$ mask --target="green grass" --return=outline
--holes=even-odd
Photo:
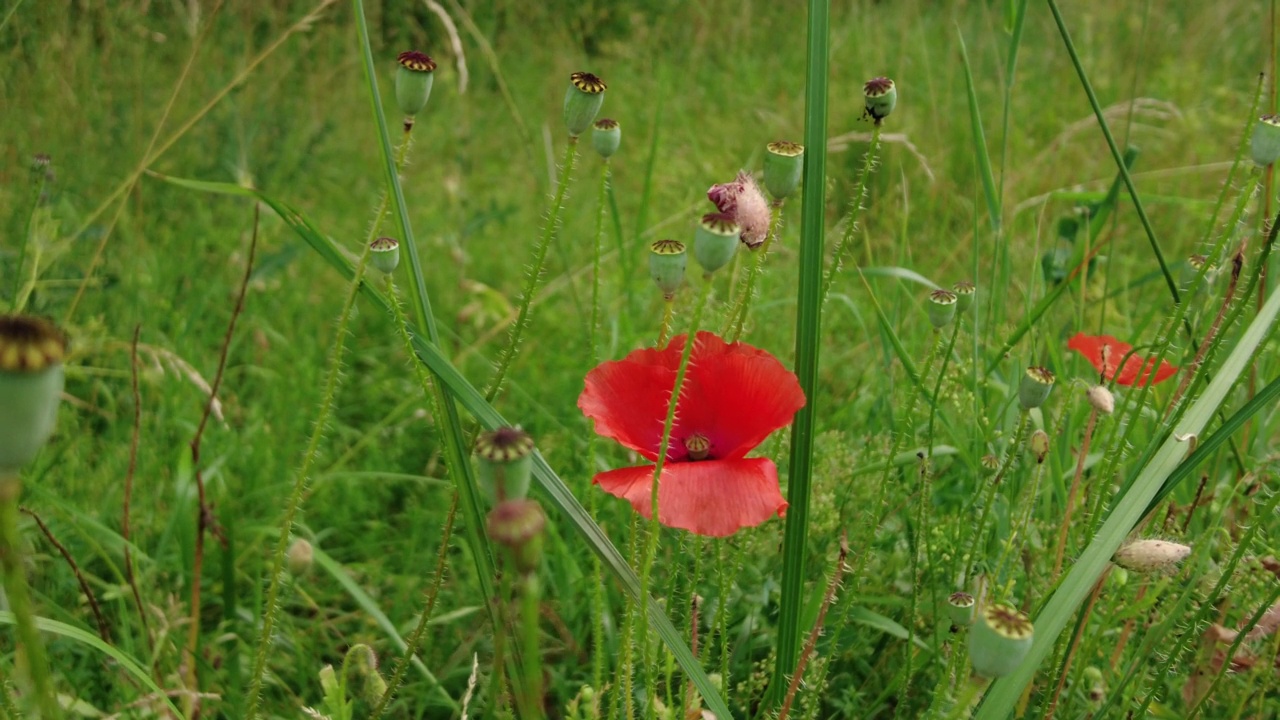
[[[441,2],[458,28],[470,81],[463,93],[446,28],[424,2],[367,2],[372,63],[393,137],[399,124],[391,89],[395,53],[415,46],[439,61],[434,94],[416,127],[399,207],[380,233],[413,238],[438,335],[424,327],[410,358],[387,312],[365,292],[347,328],[342,372],[296,531],[323,551],[313,573],[285,580],[261,701],[265,717],[294,717],[324,702],[319,673],[361,642],[375,649],[388,676],[424,605],[461,464],[409,363],[422,362],[457,399],[462,444],[473,426],[517,421],[538,441],[537,498],[548,511],[536,653],[549,717],[591,717],[580,695],[600,654],[606,661],[602,708],[661,718],[644,688],[679,708],[690,676],[737,718],[760,716],[781,699],[797,654],[810,656],[791,718],[967,716],[956,698],[984,699],[979,717],[1008,717],[1030,682],[1026,717],[1073,717],[1147,703],[1163,717],[1186,717],[1209,686],[1199,717],[1265,717],[1280,710],[1276,635],[1239,644],[1255,664],[1216,678],[1230,644],[1200,641],[1208,623],[1239,629],[1274,599],[1274,577],[1255,559],[1277,554],[1272,498],[1280,423],[1272,398],[1280,360],[1256,289],[1217,335],[1206,368],[1168,424],[1161,420],[1180,377],[1144,393],[1117,387],[1117,413],[1097,421],[1061,580],[1050,571],[1089,409],[1081,389],[1097,375],[1064,344],[1078,330],[1109,333],[1188,365],[1225,297],[1230,265],[1185,304],[1188,335],[1152,249],[1156,240],[1175,284],[1188,254],[1249,239],[1238,295],[1252,282],[1275,201],[1260,193],[1236,234],[1216,207],[1268,59],[1268,7],[1257,3],[1063,6],[1060,12],[1118,153],[1139,148],[1124,180],[1047,5],[1024,3],[836,2],[829,17],[825,166],[786,207],[743,337],[798,371],[812,357],[813,417],[761,444],[793,493],[791,515],[714,543],[662,529],[648,588],[637,583],[648,529],[623,502],[601,494],[587,515],[591,475],[635,462],[609,441],[595,442],[576,404],[592,354],[587,332],[600,160],[584,141],[520,352],[492,404],[481,397],[508,336],[565,146],[560,107],[570,72],[590,69],[609,84],[602,115],[621,121],[624,145],[612,160],[601,281],[600,357],[613,360],[656,340],[663,302],[645,275],[650,240],[690,237],[708,186],[760,165],[766,141],[806,139],[806,15],[798,4],[751,1],[588,3]],[[27,571],[59,692],[106,713],[156,701],[151,686],[180,691],[192,583],[202,583],[197,672],[203,717],[243,718],[274,546],[317,410],[348,280],[339,272],[358,252],[389,179],[351,7],[339,2],[285,42],[143,169],[151,135],[167,139],[315,5],[230,3],[192,29],[188,3],[24,2],[0,10],[4,156],[0,187],[0,301],[7,303],[37,271],[23,310],[62,320],[73,342],[57,436],[24,474],[24,498],[76,560],[109,620],[111,644],[104,647],[70,568],[29,521]],[[516,712],[494,692],[495,647],[486,586],[503,587],[477,559],[483,511],[462,509],[424,646],[384,717],[458,717],[477,661],[469,718]],[[942,616],[946,595],[978,584],[1036,620],[1035,659],[988,689],[968,682],[964,635]],[[190,449],[247,259],[253,202],[162,179],[249,185],[307,218],[315,244],[263,206],[246,306],[229,347],[220,409],[203,436],[200,465],[216,522],[199,578],[193,576],[197,505]],[[899,93],[846,257],[818,326],[809,294],[825,260],[801,243],[819,229],[840,238],[868,145],[860,85],[875,75],[894,77]],[[1169,575],[1109,572],[1094,602],[1094,582],[1153,501],[1140,534],[1190,543],[1193,555]],[[1029,418],[1052,438],[1042,470],[1009,445],[1019,422],[1015,385],[1029,364],[1050,366],[1059,378],[1048,403]],[[946,363],[934,359],[925,287],[974,278],[980,290]],[[140,440],[129,543],[146,609],[148,636],[126,583],[120,517],[134,425],[129,344],[139,325]],[[648,592],[653,657],[636,650],[631,702],[620,700],[626,624]],[[805,646],[844,532],[850,540],[849,568],[812,653]],[[1014,457],[980,534],[973,528],[990,475],[981,456]],[[1096,249],[1086,274],[1057,286],[1041,272],[1042,255],[1063,247],[1071,270]],[[702,326],[720,327],[735,285],[720,277]],[[49,153],[54,174],[38,198],[27,167],[33,153]],[[0,675],[19,687],[12,632],[0,633]],[[606,617],[594,615],[592,550],[604,561]],[[198,34],[208,29],[160,131],[155,133]],[[412,325],[424,326],[408,275],[398,276]],[[690,652],[691,595],[701,595],[697,652]],[[675,327],[687,327],[696,299],[682,292]],[[1232,209],[1249,178],[1236,175],[1222,203]],[[1081,220],[1074,242],[1058,239],[1066,218]]]

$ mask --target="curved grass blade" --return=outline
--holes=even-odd
[[[1242,334],[1239,341],[1203,393],[1196,399],[1152,458],[1142,469],[1129,490],[1117,503],[1115,508],[1035,620],[1035,640],[1027,657],[1015,673],[996,681],[991,687],[976,717],[980,720],[992,720],[1011,716],[1019,699],[1040,665],[1052,650],[1058,637],[1089,593],[1128,534],[1146,512],[1151,502],[1177,473],[1181,465],[1185,465],[1186,444],[1176,438],[1189,434],[1199,436],[1241,376],[1247,373],[1255,351],[1267,337],[1280,309],[1280,292],[1271,297]]]
[[[552,504],[559,510],[632,598],[638,602],[643,591],[637,575],[569,489],[536,450],[533,457],[534,476]],[[191,180],[152,174],[156,177],[174,184],[202,191],[257,199],[268,205],[345,280],[350,281],[354,276],[354,263],[339,248],[335,242],[320,232],[295,209],[258,191],[232,184]],[[460,373],[434,343],[425,338],[417,328],[410,326],[409,331],[419,358],[433,373],[444,388],[484,427],[492,429],[509,424]],[[730,711],[704,670],[685,644],[680,634],[655,601],[648,602],[649,612],[648,622],[701,694],[709,709],[719,718],[732,719]],[[389,312],[388,300],[378,288],[363,280],[360,291],[384,312]]]
[[[151,696],[162,700],[175,718],[185,717],[169,698],[166,692],[156,684],[147,670],[131,656],[104,641],[94,633],[48,618],[36,617],[36,625],[39,630],[46,633],[64,637],[97,650],[115,661],[141,685],[151,692]],[[15,617],[11,611],[0,611],[0,624],[15,625]]]

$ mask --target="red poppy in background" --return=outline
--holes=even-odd
[[[776,466],[770,459],[744,457],[772,432],[790,423],[795,412],[806,402],[796,377],[769,353],[742,343],[728,343],[711,332],[698,332],[682,387],[659,488],[659,523],[701,535],[724,536],[784,514],[787,504],[780,493]],[[653,462],[658,456],[670,397],[687,336],[678,336],[664,349],[638,349],[619,361],[606,361],[588,373],[577,406],[595,422],[596,433],[613,439]],[[629,501],[639,514],[651,518],[651,494],[655,465],[621,468],[597,474],[593,481],[608,493]]]
[[[1132,349],[1131,345],[1108,335],[1092,336],[1078,333],[1068,341],[1068,348],[1081,353],[1107,380],[1114,380],[1120,385],[1127,386],[1152,384],[1162,382],[1177,373],[1178,368],[1163,360],[1157,368],[1154,358],[1145,358],[1136,354],[1128,355]],[[1123,367],[1119,366],[1123,359]]]

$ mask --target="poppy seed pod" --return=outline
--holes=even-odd
[[[740,227],[729,214],[721,213],[710,213],[703,216],[695,232],[694,255],[706,274],[710,274],[724,266],[731,260],[739,243]]]
[[[1047,399],[1055,381],[1055,375],[1045,367],[1033,366],[1027,369],[1022,378],[1018,390],[1020,406],[1024,411],[1040,407]]]
[[[432,88],[436,64],[427,54],[417,51],[406,51],[399,54],[395,83],[396,98],[399,109],[407,118],[411,118],[420,112],[428,102]],[[412,128],[412,120],[406,119],[406,129]]]
[[[673,239],[664,239],[653,242],[650,246],[649,265],[651,277],[667,299],[671,299],[684,281],[687,262],[687,254],[685,244]]]
[[[1114,563],[1128,570],[1147,573],[1170,570],[1192,553],[1190,546],[1161,540],[1148,539],[1131,542],[1117,550],[1112,559]]]
[[[777,200],[782,200],[791,195],[797,188],[802,178],[804,163],[804,146],[799,144],[787,141],[776,141],[768,143],[763,166],[764,184],[769,193]]]
[[[927,308],[929,320],[935,329],[941,329],[950,323],[955,317],[957,310],[957,295],[947,290],[939,289],[930,293]]]
[[[970,630],[969,648],[971,665],[976,674],[988,678],[998,678],[1008,675],[1018,668],[1032,645],[1034,628],[1028,617],[1010,606],[1002,604],[995,604],[985,608]]]
[[[1036,457],[1038,465],[1043,463],[1050,449],[1050,440],[1048,434],[1042,429],[1036,429],[1032,434],[1029,440],[1029,449]]]
[[[973,304],[976,296],[976,287],[974,283],[966,280],[955,283],[952,289],[957,298],[957,305],[956,310],[957,314],[965,314]]]
[[[1268,114],[1261,117],[1254,125],[1250,145],[1250,152],[1253,160],[1259,167],[1265,167],[1270,165],[1280,158],[1280,115]]]
[[[955,592],[948,597],[947,613],[952,623],[957,626],[967,626],[972,624],[975,605],[975,600],[973,596],[964,592]]]
[[[385,274],[393,273],[398,264],[400,254],[398,241],[389,237],[379,237],[370,243],[370,261],[374,267]]]
[[[894,81],[886,77],[878,77],[868,81],[864,85],[865,108],[866,114],[874,120],[877,125],[895,109],[897,92]]]
[[[482,433],[477,439],[475,453],[478,463],[477,481],[492,504],[496,505],[510,499],[522,499],[528,494],[531,478],[532,456],[535,441],[521,428],[502,427],[493,431]]]
[[[486,529],[489,536],[495,541],[508,549],[518,572],[525,574],[535,572],[540,561],[542,548],[542,536],[546,521],[546,517],[537,501],[524,499],[502,501],[487,516]]]
[[[588,72],[576,72],[571,75],[571,83],[566,93],[564,105],[564,117],[567,130],[571,137],[577,137],[590,128],[603,103],[606,84],[598,77]]]
[[[16,470],[30,461],[47,441],[53,430],[64,382],[63,362],[66,351],[66,339],[54,325],[42,319],[23,315],[0,315],[0,409],[0,474]]]
[[[606,159],[615,154],[619,147],[621,135],[620,124],[615,120],[608,118],[602,118],[593,124],[592,140],[593,146],[599,155]]]

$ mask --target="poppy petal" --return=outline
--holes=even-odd
[[[693,433],[703,434],[711,443],[710,456],[716,459],[735,459],[743,457],[776,430],[790,424],[795,413],[805,404],[805,398],[795,375],[788,370],[770,353],[743,343],[726,343],[713,333],[699,332],[679,404],[675,437],[686,437]]]
[[[595,420],[595,433],[615,440],[651,461],[656,460],[681,351],[669,347],[663,350],[649,349],[636,350],[622,360],[604,362],[589,372],[585,379],[585,388],[578,400],[578,406],[586,416]]]
[[[1133,346],[1110,335],[1089,336],[1082,333],[1078,333],[1068,341],[1067,347],[1078,352],[1087,359],[1104,378],[1112,380],[1123,386],[1142,385],[1161,382],[1176,374],[1178,368],[1165,360],[1156,368],[1154,359],[1131,354]]]
[[[700,535],[719,537],[731,535],[741,528],[756,526],[775,516],[784,516],[787,504],[779,489],[776,465],[767,458],[672,463],[665,466],[659,489],[659,522],[665,526],[682,529]],[[651,517],[651,486],[655,466],[640,466],[617,469],[596,475],[594,482],[607,492],[628,501],[638,513],[647,518]]]

